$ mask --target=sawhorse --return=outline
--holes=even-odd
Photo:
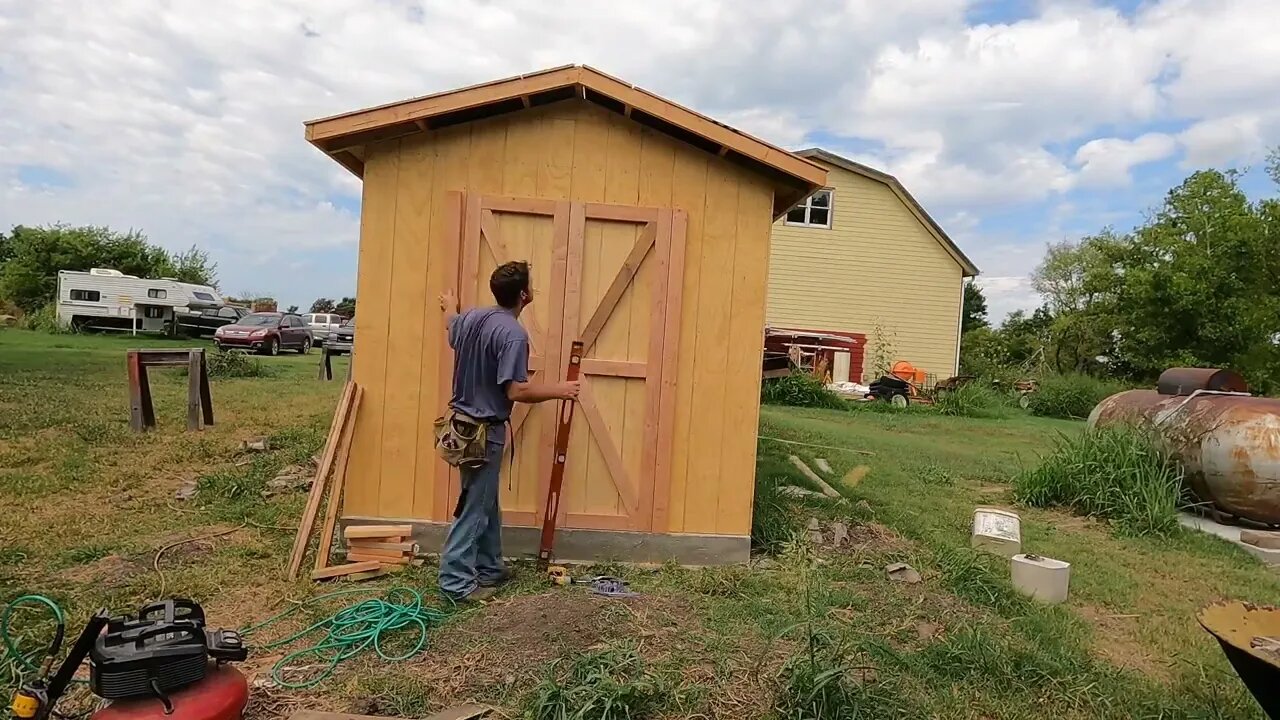
[[[155,427],[156,421],[148,374],[148,367],[188,367],[187,430],[202,430],[204,426],[215,424],[204,348],[171,350],[163,349],[132,349],[127,352],[127,366],[130,406],[130,426],[132,431],[141,432]]]

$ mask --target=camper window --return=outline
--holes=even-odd
[[[156,319],[165,317],[165,308],[159,307],[149,307],[144,307],[144,314],[146,318]]]
[[[162,299],[167,297],[167,291],[163,289],[148,289],[147,294],[149,298]]]
[[[193,291],[193,295],[198,299],[208,301],[213,301],[215,300],[214,296],[208,293],[204,292],[197,291]]]
[[[93,290],[86,290],[72,289],[70,292],[70,300],[75,301],[98,302],[100,299],[100,295],[99,291]]]

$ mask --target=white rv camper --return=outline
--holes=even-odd
[[[221,307],[226,302],[214,288],[166,279],[143,279],[110,269],[95,268],[88,271],[59,271],[57,311],[62,325],[157,333],[171,332],[175,326],[175,309],[188,308],[196,310]]]

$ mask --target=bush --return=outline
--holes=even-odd
[[[840,409],[847,405],[838,395],[826,388],[820,379],[810,373],[795,373],[787,377],[767,379],[762,386],[762,402],[767,404]]]
[[[54,334],[69,334],[74,331],[71,327],[61,324],[58,319],[56,305],[52,303],[42,306],[38,309],[22,316],[18,321],[18,328]]]
[[[1120,383],[1081,374],[1047,375],[1040,379],[1038,390],[1029,396],[1028,408],[1034,415],[1063,418],[1087,418],[1092,410],[1101,400],[1123,389]]]
[[[998,418],[1008,417],[1011,413],[1012,409],[1008,398],[995,390],[988,384],[978,381],[971,381],[953,390],[941,392],[938,396],[934,406],[940,414],[948,416]]]
[[[206,359],[208,375],[212,378],[229,378],[262,377],[269,374],[261,361],[244,353],[216,350],[208,354]]]
[[[634,647],[615,647],[581,654],[573,658],[565,672],[558,672],[559,661],[552,664],[549,676],[539,685],[526,709],[525,716],[533,720],[563,720],[569,718],[585,720],[616,720],[658,717],[675,696],[669,684],[662,678],[648,671]]]
[[[1125,535],[1167,535],[1177,528],[1177,514],[1182,505],[1182,470],[1161,448],[1150,430],[1121,425],[1092,429],[1076,436],[1061,436],[1055,449],[1037,468],[1023,472],[1014,479],[1014,496],[1018,501],[1034,507],[1065,506],[1087,515],[1108,519],[1119,533]]]

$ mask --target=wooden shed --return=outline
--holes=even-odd
[[[532,262],[534,301],[521,317],[531,336],[532,379],[564,378],[569,343],[584,341],[584,386],[569,448],[556,555],[564,559],[676,560],[690,564],[736,562],[748,557],[755,468],[761,355],[771,230],[774,219],[826,182],[822,167],[589,67],[567,66],[306,123],[306,138],[363,180],[353,379],[365,388],[350,451],[343,521],[411,523],[423,547],[438,547],[457,496],[457,475],[432,452],[431,425],[448,401],[452,362],[437,301],[442,290],[457,287],[464,307],[493,304],[486,282],[494,264],[520,258]],[[518,407],[513,419],[515,454],[504,461],[501,497],[507,553],[533,552],[549,475],[557,403]]]

